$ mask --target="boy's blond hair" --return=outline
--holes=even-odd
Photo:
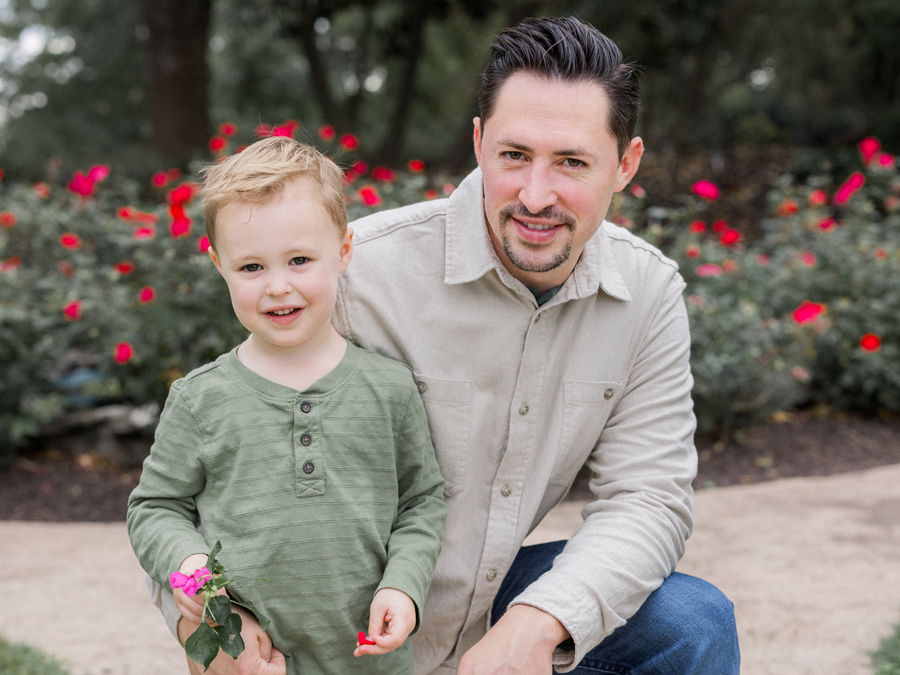
[[[348,221],[343,184],[344,175],[340,168],[330,159],[311,147],[300,143],[292,138],[279,136],[263,139],[221,162],[205,167],[201,172],[204,176],[202,193],[206,231],[211,246],[215,251],[215,222],[218,211],[228,204],[238,202],[268,204],[282,195],[287,184],[296,178],[309,177],[320,185],[322,202],[343,237]]]

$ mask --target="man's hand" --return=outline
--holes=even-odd
[[[460,662],[457,675],[546,675],[552,671],[552,654],[557,645],[569,638],[570,634],[556,618],[540,609],[527,605],[515,605],[509,609],[478,643],[465,654]]]
[[[283,654],[273,646],[270,638],[260,627],[255,617],[244,609],[233,605],[232,610],[240,615],[242,620],[241,636],[245,644],[245,649],[236,660],[221,651],[205,673],[205,675],[286,675],[286,663]],[[178,637],[182,644],[199,627],[199,623],[192,623],[183,617],[178,624]],[[203,675],[203,666],[188,659],[191,675]]]
[[[368,637],[377,643],[373,645],[358,645],[353,655],[358,657],[367,654],[385,654],[401,646],[415,626],[416,620],[416,613],[415,606],[411,598],[402,591],[391,588],[383,588],[376,593],[370,607],[370,618],[368,630]]]

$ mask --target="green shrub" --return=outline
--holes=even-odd
[[[68,675],[69,671],[62,666],[60,662],[36,649],[22,644],[12,644],[0,637],[0,673],[7,675]]]
[[[894,628],[893,633],[881,640],[878,650],[871,654],[871,668],[874,675],[900,675],[900,622]]]

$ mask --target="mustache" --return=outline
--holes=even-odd
[[[522,203],[508,205],[500,211],[501,219],[505,222],[511,217],[515,217],[519,219],[528,218],[546,220],[563,224],[572,229],[575,223],[571,215],[563,211],[558,210],[552,206],[549,206],[536,213],[531,213]]]

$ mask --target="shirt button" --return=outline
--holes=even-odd
[[[306,402],[302,402],[300,406],[300,410],[304,413],[308,413],[310,412],[312,407],[310,403]]]
[[[309,474],[313,473],[314,469],[314,464],[308,461],[303,464],[302,468],[304,472],[304,473]]]
[[[496,570],[492,569],[487,572],[486,577],[487,581],[492,581],[496,578],[497,574]]]
[[[523,403],[519,409],[519,414],[521,415],[525,415],[527,414],[529,410],[529,405],[528,407],[527,403]]]
[[[507,485],[505,485],[500,489],[500,494],[504,497],[509,497],[512,491],[511,488]]]
[[[417,385],[418,391],[422,394],[426,392],[427,390],[427,384],[424,382],[420,381],[416,383]]]
[[[614,391],[611,387],[604,392],[604,397],[607,401],[608,400],[612,398],[614,394]]]
[[[302,445],[307,446],[311,444],[311,436],[307,434],[303,434],[300,438],[300,441]]]

